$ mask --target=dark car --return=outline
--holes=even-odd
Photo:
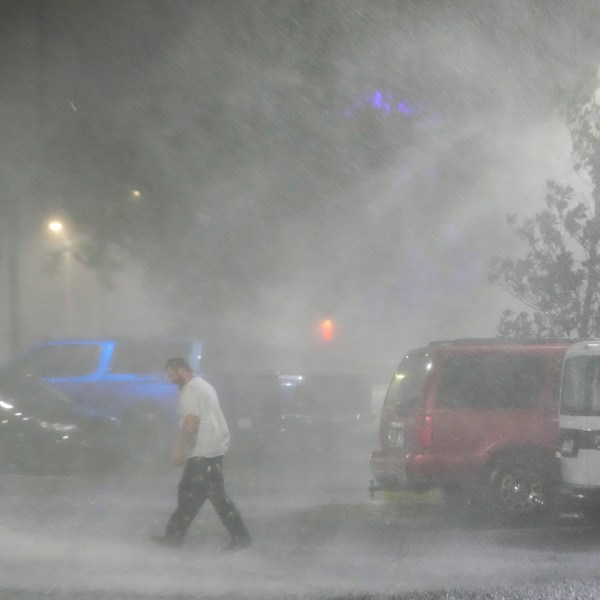
[[[114,464],[123,454],[120,448],[123,436],[114,422],[91,417],[77,410],[70,399],[38,379],[30,377],[3,375],[0,379],[0,470],[11,472],[43,474],[65,474],[79,471],[105,469]]]

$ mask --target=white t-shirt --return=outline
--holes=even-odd
[[[209,383],[200,377],[196,376],[181,389],[178,412],[182,423],[186,415],[197,415],[199,419],[198,432],[196,442],[190,453],[189,457],[202,457],[211,458],[224,455],[227,450],[230,438],[230,433],[225,419],[220,407],[216,391]]]

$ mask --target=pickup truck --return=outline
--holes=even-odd
[[[109,339],[76,339],[45,341],[37,344],[16,357],[3,367],[3,371],[40,378],[72,399],[80,411],[90,416],[116,421],[122,428],[124,446],[135,461],[151,464],[163,457],[169,446],[175,425],[178,390],[163,374],[164,362],[171,356],[185,356],[194,369],[198,370],[203,346],[199,341],[174,338],[142,339],[113,338]]]

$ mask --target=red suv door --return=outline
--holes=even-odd
[[[467,347],[439,351],[439,367],[432,392],[435,401],[431,406],[432,430],[431,460],[429,466],[432,476],[437,475],[441,484],[466,481],[479,471],[494,453],[504,449],[530,446],[553,450],[555,441],[552,407],[546,400],[553,392],[547,388],[549,370],[552,366],[551,356],[546,352],[518,347],[508,349]]]

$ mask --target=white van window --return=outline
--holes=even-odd
[[[564,369],[561,396],[561,413],[566,414],[587,416],[600,415],[600,356],[574,356],[566,360]]]
[[[402,361],[396,372],[388,390],[384,403],[384,412],[403,412],[410,415],[418,405],[418,402],[421,397],[426,378],[431,368],[431,357],[428,355],[408,355]]]
[[[537,399],[543,378],[545,357],[541,355],[518,353],[481,352],[450,355],[441,367],[437,398],[439,406],[450,407],[523,408],[531,406]]]

